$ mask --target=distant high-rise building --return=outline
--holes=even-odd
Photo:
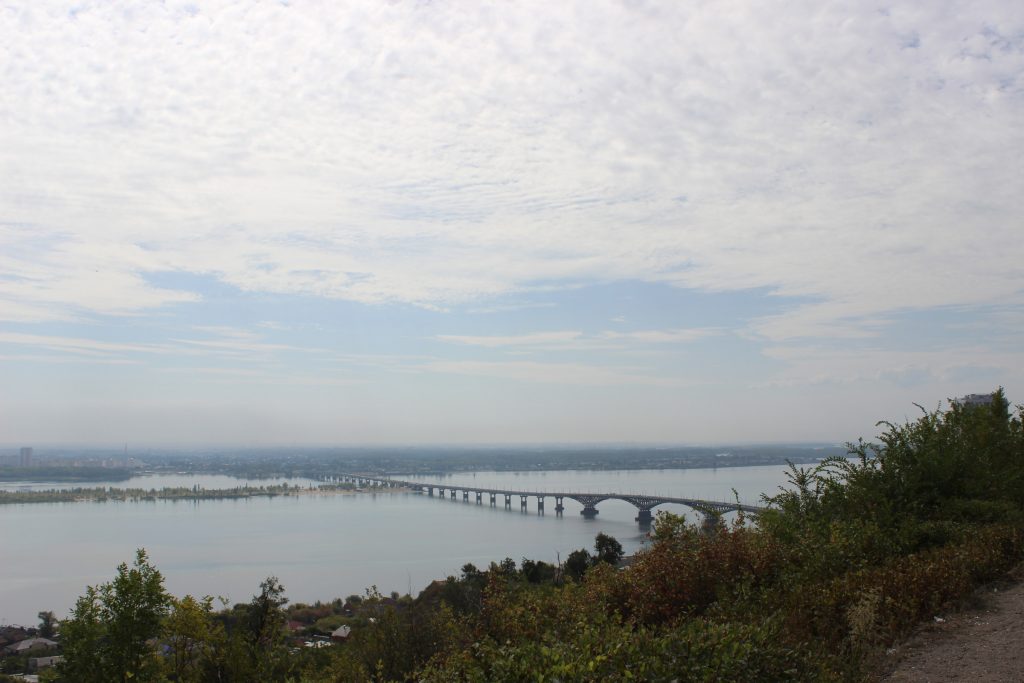
[[[32,462],[33,448],[29,447],[23,447],[20,449],[19,466],[22,467],[31,467]]]
[[[994,393],[990,393],[986,394],[969,394],[960,398],[954,399],[953,402],[963,407],[987,406],[991,404],[994,397]]]

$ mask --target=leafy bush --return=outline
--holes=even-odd
[[[766,682],[822,679],[824,674],[820,666],[813,664],[807,652],[780,644],[774,627],[767,623],[743,624],[690,620],[674,628],[665,630],[636,629],[618,620],[605,619],[580,625],[570,638],[557,638],[546,632],[540,639],[504,643],[488,638],[465,651],[456,653],[439,665],[430,666],[422,673],[425,681],[512,682],[531,680],[594,681],[735,681]]]

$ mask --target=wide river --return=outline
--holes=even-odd
[[[247,602],[267,575],[278,576],[292,602],[330,601],[376,585],[381,592],[416,593],[432,580],[455,574],[469,561],[481,567],[509,556],[518,562],[524,557],[555,563],[576,548],[592,548],[595,534],[603,531],[617,538],[629,554],[645,543],[645,534],[635,522],[636,508],[622,501],[603,501],[597,519],[582,518],[579,504],[566,498],[564,516],[555,515],[553,498],[546,501],[547,513],[539,516],[533,497],[526,513],[520,512],[518,497],[507,511],[500,496],[497,507],[466,502],[408,493],[365,493],[349,495],[311,495],[230,500],[21,504],[0,506],[0,624],[35,624],[38,611],[51,610],[63,618],[86,587],[112,579],[117,564],[132,560],[136,548],[145,548],[171,593],[222,596],[233,602]],[[753,503],[785,482],[784,466],[673,470],[478,472],[416,480],[516,490],[639,493],[730,501],[735,488],[742,502]],[[124,481],[80,485],[152,488],[199,485],[208,489],[241,486],[245,481],[219,476],[156,475]],[[6,490],[69,488],[80,484],[25,482],[2,484]],[[657,508],[683,514],[689,509],[665,504]],[[284,480],[249,481],[255,486]]]

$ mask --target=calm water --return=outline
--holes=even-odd
[[[553,562],[577,548],[592,547],[594,535],[602,531],[618,538],[628,553],[640,548],[645,536],[635,523],[636,509],[622,501],[603,501],[598,518],[589,521],[579,515],[580,505],[567,499],[564,517],[555,516],[550,498],[546,516],[537,515],[535,498],[524,515],[516,498],[511,511],[505,509],[501,497],[496,508],[469,503],[409,494],[317,495],[236,500],[26,504],[0,506],[0,623],[33,624],[40,609],[65,615],[86,586],[112,579],[117,563],[131,560],[137,547],[145,547],[172,593],[223,596],[231,602],[248,601],[266,575],[279,576],[292,602],[311,602],[360,593],[373,584],[383,592],[417,592],[432,580],[456,573],[467,561],[484,566],[494,559],[528,557]],[[646,471],[479,472],[432,478],[448,484],[474,484],[494,488],[596,492],[642,492],[732,501],[734,487],[744,502],[756,502],[761,492],[771,492],[784,482],[784,467],[765,467]],[[214,489],[242,484],[228,477],[171,476],[112,484],[123,487],[200,486]],[[686,507],[664,506],[657,508],[686,513]]]

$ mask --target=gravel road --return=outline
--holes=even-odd
[[[922,628],[893,654],[896,664],[884,681],[895,683],[934,683],[951,681],[994,682],[1005,683],[1024,682],[1024,580],[1024,568],[1019,567],[1014,574],[1015,580],[992,585],[979,592],[976,605],[950,616],[939,615],[938,619]]]

